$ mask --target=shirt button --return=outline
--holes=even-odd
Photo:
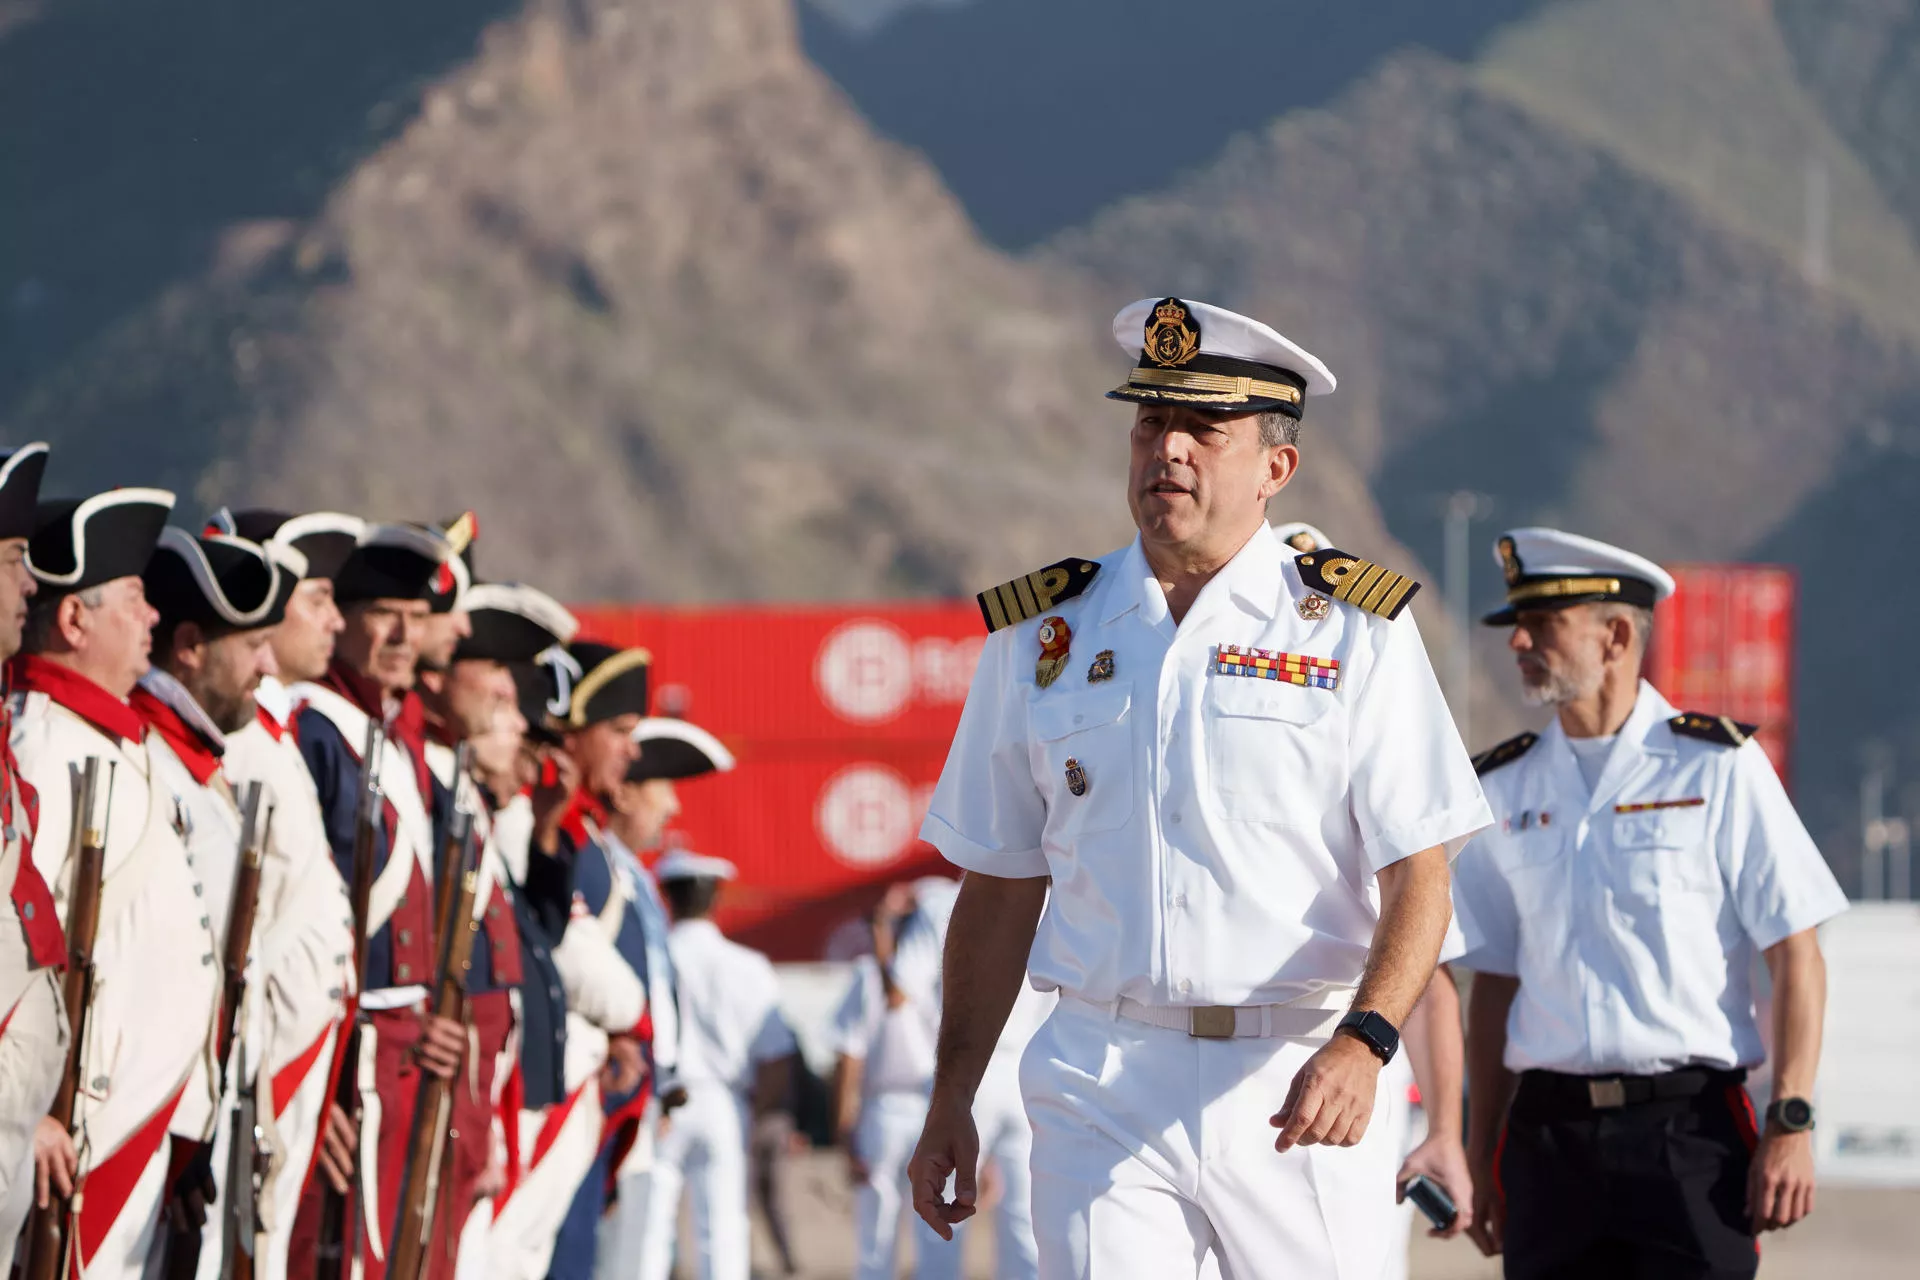
[[[1188,900],[1187,895],[1182,892],[1175,895],[1173,902],[1175,907],[1184,909],[1187,905]]]
[[[1180,994],[1185,995],[1190,994],[1192,989],[1192,984],[1190,980],[1182,979],[1178,985],[1178,990]]]
[[[195,896],[203,896],[203,886],[197,883],[193,887],[193,889]]]
[[[1182,815],[1178,812],[1176,812],[1171,815],[1171,822],[1175,825],[1180,825],[1182,822]]]
[[[398,938],[401,945],[409,945],[412,939],[412,935],[410,930],[401,929],[399,932]]]
[[[1084,722],[1084,714],[1076,714],[1073,718],[1073,722],[1077,725]]]

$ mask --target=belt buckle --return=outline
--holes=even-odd
[[[1233,1007],[1221,1006],[1191,1007],[1189,1014],[1189,1036],[1197,1038],[1222,1039],[1233,1038],[1236,1028],[1236,1011]]]
[[[1625,1107],[1627,1099],[1624,1080],[1617,1078],[1596,1078],[1587,1080],[1587,1086],[1590,1106],[1594,1109],[1611,1109]]]

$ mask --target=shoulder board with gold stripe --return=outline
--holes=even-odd
[[[1504,741],[1472,758],[1471,764],[1477,775],[1483,775],[1521,758],[1538,742],[1538,734],[1528,731]]]
[[[1696,712],[1684,712],[1667,721],[1673,733],[1730,747],[1740,747],[1758,730],[1759,725],[1738,722],[1728,717]]]
[[[1062,602],[1078,596],[1091,584],[1100,567],[1097,561],[1069,558],[982,592],[976,596],[987,630],[991,633],[1034,617]]]
[[[1333,548],[1323,548],[1296,556],[1295,562],[1304,584],[1309,588],[1391,620],[1396,619],[1420,588],[1419,582]]]

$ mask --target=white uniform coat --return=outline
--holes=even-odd
[[[1722,1068],[1750,1067],[1764,1058],[1751,984],[1755,953],[1844,911],[1845,898],[1787,798],[1762,748],[1752,740],[1736,748],[1674,732],[1675,709],[1645,681],[1591,794],[1557,718],[1525,753],[1482,778],[1500,826],[1472,845],[1456,867],[1455,899],[1470,950],[1462,964],[1521,979],[1509,1016],[1505,1063],[1512,1071],[1541,1068],[1577,1074],[1653,1074],[1693,1064]]]
[[[47,1113],[59,1086],[69,1040],[58,966],[34,967],[28,939],[11,901],[0,902],[0,1256],[8,1256],[31,1210],[34,1191],[33,1136],[39,1120]],[[7,825],[0,837],[0,893],[10,898],[23,865],[33,874],[27,851],[32,835],[27,808],[16,778],[8,772],[3,783],[11,791]]]
[[[41,692],[25,694],[14,719],[14,746],[23,777],[40,793],[40,823],[33,854],[65,922],[72,879],[67,861],[73,796],[69,772],[90,756],[100,758],[102,787],[113,764],[94,990],[77,1107],[82,1186],[80,1248],[83,1264],[100,1277],[138,1277],[147,1259],[161,1204],[169,1153],[167,1136],[176,1108],[184,1107],[211,1123],[214,1079],[210,1049],[213,1017],[219,997],[218,955],[202,901],[206,890],[190,868],[181,835],[186,820],[173,792],[157,775],[146,737],[130,741],[110,734]]]

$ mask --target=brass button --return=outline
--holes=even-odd
[[[410,976],[410,965],[402,964],[398,966],[397,977],[403,980]]]

